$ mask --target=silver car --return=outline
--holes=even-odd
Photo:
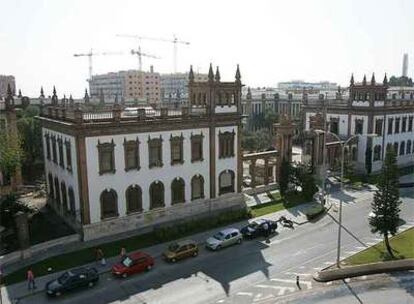
[[[217,233],[212,237],[208,238],[206,241],[206,248],[208,248],[212,250],[219,250],[222,248],[236,244],[241,244],[242,240],[242,235],[238,229],[232,228],[227,228]]]

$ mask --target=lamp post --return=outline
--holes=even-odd
[[[345,148],[350,141],[361,136],[371,137],[375,137],[378,135],[374,134],[357,134],[353,135],[347,139],[347,140],[342,143],[340,142],[342,141],[338,135],[334,133],[329,131],[319,130],[315,130],[315,132],[320,134],[325,132],[325,136],[326,138],[326,134],[330,134],[336,138],[340,144],[341,146],[341,169],[340,186],[341,192],[343,192],[343,188],[344,168],[344,154]],[[340,247],[341,241],[342,219],[342,199],[340,199],[338,219],[339,225],[338,229],[337,250],[337,255],[336,264],[339,269],[340,267]]]

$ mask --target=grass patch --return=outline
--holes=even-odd
[[[238,210],[236,211],[228,211],[217,216],[183,222],[172,226],[168,226],[157,229],[153,232],[99,245],[103,251],[106,258],[113,257],[119,255],[122,246],[129,252],[137,250],[164,242],[173,240],[218,227],[242,220],[251,217],[250,212],[245,210]],[[95,247],[91,247],[48,258],[31,265],[34,272],[37,277],[52,273],[57,272],[87,264],[95,261]],[[3,282],[7,285],[14,284],[25,280],[27,266],[5,276]],[[49,267],[53,270],[50,272],[46,271]]]
[[[349,257],[343,261],[344,264],[349,265],[356,265],[372,263],[393,260],[389,255],[386,249],[383,241],[371,247],[370,247],[365,250],[354,255]],[[414,258],[414,228],[411,228],[391,238],[390,239],[390,244],[393,250],[395,256],[395,260],[401,259]]]
[[[257,205],[251,207],[251,212],[253,217],[257,217],[271,213],[277,212],[278,211],[296,206],[307,202],[303,197],[301,193],[297,192],[291,192],[287,194],[285,198],[281,198],[280,194],[277,190],[273,192],[267,192],[268,196],[273,200],[270,202],[265,204]]]
[[[320,215],[326,211],[326,208],[319,204],[317,205],[316,205],[311,208],[306,212],[306,216],[308,220],[312,220],[317,218]]]

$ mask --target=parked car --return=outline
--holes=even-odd
[[[115,276],[122,277],[124,278],[133,274],[151,270],[154,265],[154,258],[149,255],[145,253],[141,252],[135,252],[125,257],[120,263],[116,263],[112,268],[112,274]]]
[[[46,284],[46,291],[47,295],[52,296],[59,296],[69,291],[86,287],[91,287],[95,285],[99,280],[99,276],[98,272],[95,268],[89,267],[83,267],[70,270],[64,273],[58,278],[54,280],[50,281]]]
[[[234,228],[227,228],[217,233],[212,237],[208,238],[206,241],[206,248],[213,250],[219,250],[225,247],[230,246],[236,244],[241,244],[243,237],[239,230]]]
[[[277,227],[277,222],[275,221],[270,220],[266,219],[258,219],[251,222],[246,226],[241,229],[241,232],[244,237],[249,238],[255,238],[261,236],[265,236],[265,230],[263,227],[266,222],[270,230],[270,233],[274,233],[276,231]]]
[[[175,242],[169,245],[167,250],[163,253],[163,257],[168,261],[173,263],[179,260],[190,257],[196,257],[198,254],[198,247],[196,243],[194,241],[190,240],[184,240],[186,241]]]

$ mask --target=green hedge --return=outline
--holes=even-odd
[[[308,220],[312,220],[316,218],[320,215],[326,211],[326,208],[321,205],[317,205],[313,207],[305,213]]]

